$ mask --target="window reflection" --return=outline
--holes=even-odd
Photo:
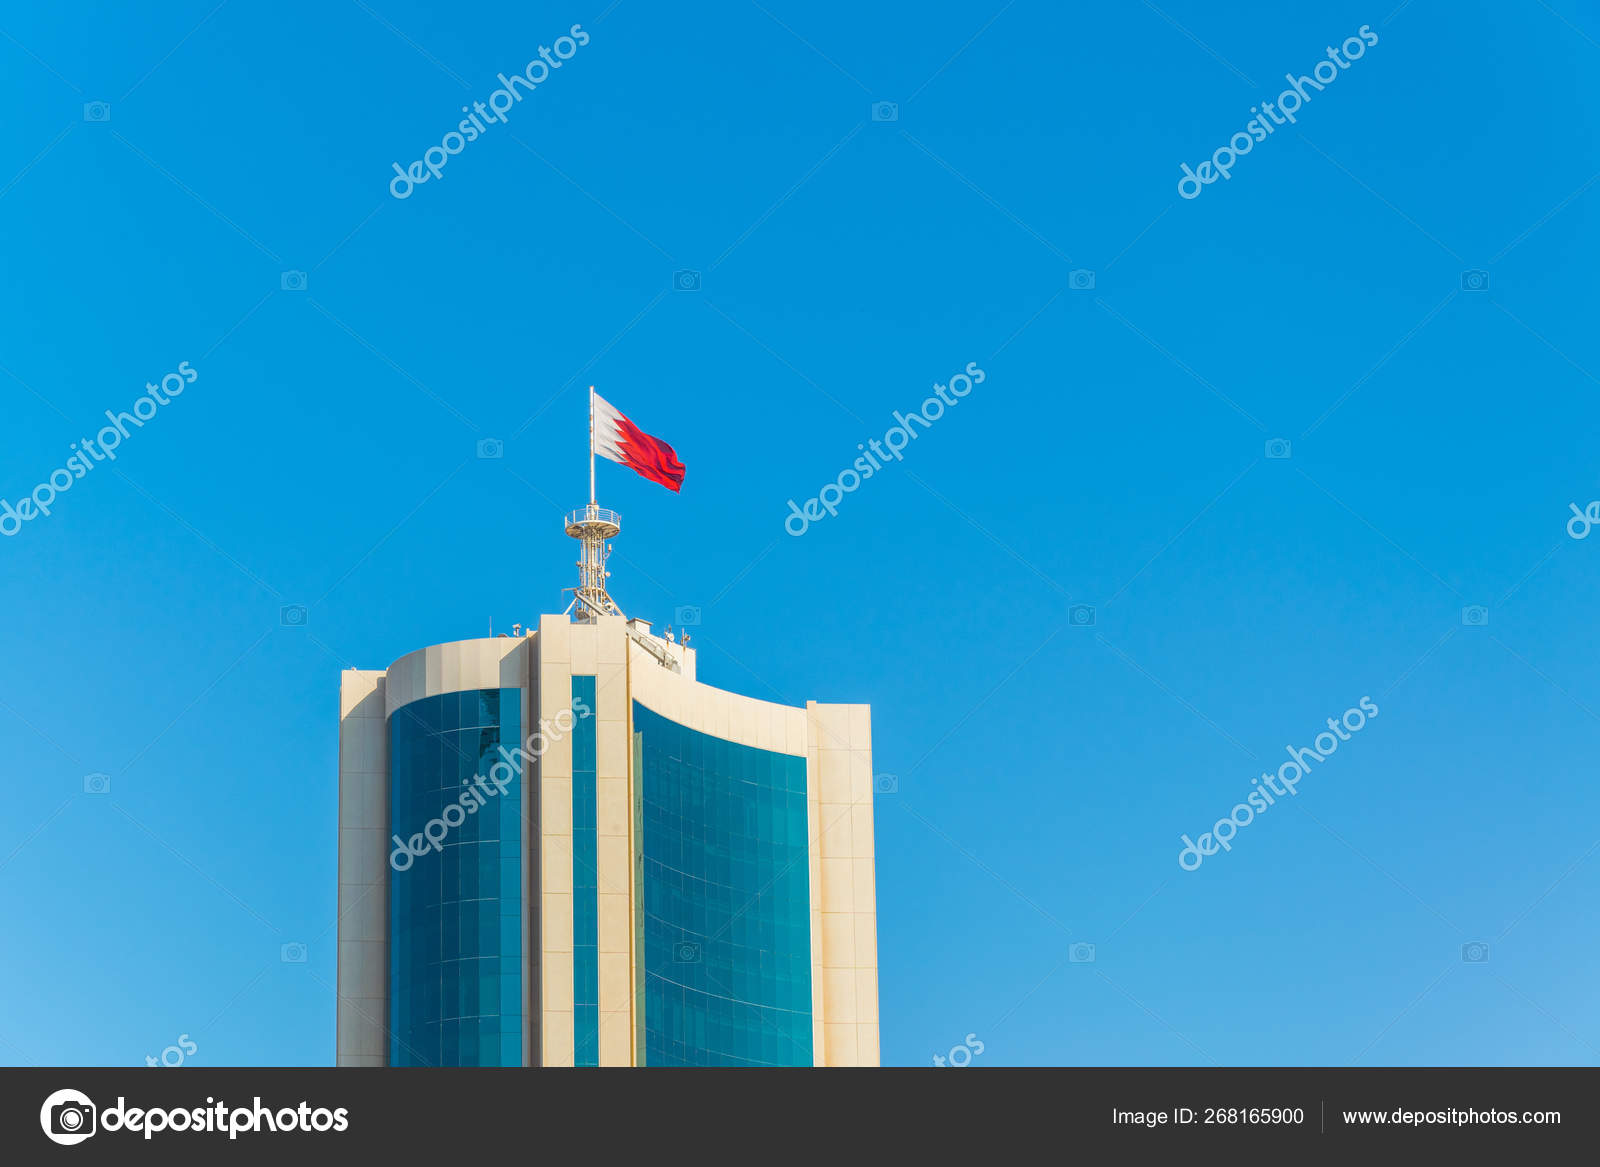
[[[493,794],[443,837],[439,851],[428,847],[403,871],[390,870],[390,1064],[394,1066],[518,1066],[522,1062],[521,767],[512,763],[513,776],[502,793],[486,782],[475,785]],[[406,841],[421,833],[500,759],[499,745],[514,749],[522,739],[520,689],[508,688],[436,695],[403,706],[391,716],[391,833]]]
[[[641,903],[644,962],[644,1064],[658,1066],[811,1065],[813,1060],[805,759],[734,743],[690,730],[634,703],[634,728],[639,741],[639,820],[643,859]]]

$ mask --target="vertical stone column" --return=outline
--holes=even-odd
[[[867,705],[829,705],[807,702],[808,817],[810,824],[814,1059],[819,1066],[875,1066],[879,1063],[874,835],[870,711]]]
[[[599,1058],[601,1066],[628,1066],[634,1063],[633,1036],[634,987],[632,789],[626,623],[619,617],[601,618],[594,627],[596,652],[594,664],[597,681],[597,819],[599,985]]]
[[[570,734],[551,734],[549,746],[538,761],[540,804],[541,1037],[544,1067],[574,1065],[573,946],[572,754]],[[538,635],[539,717],[546,726],[555,727],[557,715],[571,707],[572,625],[565,615],[543,615]]]
[[[341,673],[338,800],[338,928],[336,1065],[343,1066],[384,1066],[388,1060],[388,895],[389,743],[385,710],[385,673],[381,670],[347,670]]]

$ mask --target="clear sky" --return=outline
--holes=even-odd
[[[333,1062],[338,673],[561,610],[576,575],[560,512],[585,501],[585,386],[676,447],[688,470],[679,496],[602,462],[599,500],[624,514],[611,583],[625,611],[663,625],[698,607],[701,680],[766,699],[870,702],[876,741],[879,928],[883,1061],[926,1066],[974,1034],[975,1064],[1594,1064],[1600,1057],[1595,660],[1600,542],[1567,536],[1568,504],[1596,500],[1597,13],[1579,2],[984,3],[428,4],[413,0],[11,5],[0,19],[1,496],[14,506],[183,361],[196,376],[39,514],[0,522],[0,925],[0,1062],[137,1065],[188,1035],[195,1065]],[[986,378],[799,537],[783,521],[971,361]],[[1363,697],[1381,711],[1192,873],[1178,855]],[[388,184],[576,23],[588,42],[399,200]],[[1336,75],[1297,112],[1186,199],[1177,186],[1319,60]]]

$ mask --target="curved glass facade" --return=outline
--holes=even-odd
[[[523,1002],[522,970],[521,759],[521,690],[505,688],[441,694],[397,708],[390,720],[391,793],[390,950],[390,1066],[518,1066],[522,1064]]]
[[[638,903],[643,969],[640,1064],[655,1066],[809,1066],[813,1064],[808,850],[805,758],[748,747],[688,729],[635,702],[636,830],[642,864]]]

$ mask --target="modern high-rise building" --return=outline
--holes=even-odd
[[[569,517],[568,532],[584,541],[583,581],[572,609],[510,636],[445,643],[408,653],[383,670],[346,670],[340,685],[337,1063],[343,1066],[877,1066],[879,1051],[870,707],[809,702],[802,709],[749,698],[698,682],[695,650],[620,614],[604,590],[605,544],[621,521],[593,504]]]

